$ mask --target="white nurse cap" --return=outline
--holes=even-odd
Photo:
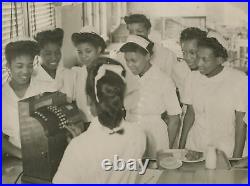
[[[136,35],[129,35],[126,42],[120,49],[120,51],[122,51],[126,48],[131,44],[135,44],[143,48],[149,53],[150,53],[147,48],[150,43],[149,41],[140,36]]]
[[[207,35],[208,38],[213,38],[217,39],[217,40],[227,51],[229,49],[229,45],[225,38],[220,34],[218,32],[210,31],[209,31]]]

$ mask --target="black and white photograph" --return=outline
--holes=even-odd
[[[108,184],[119,183],[142,184],[146,183],[185,184],[197,183],[204,184],[248,184],[248,2],[2,2],[2,184],[39,184],[43,183],[64,184],[82,184],[91,183]]]

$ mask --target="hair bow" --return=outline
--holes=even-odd
[[[99,102],[99,100],[97,94],[97,81],[102,78],[105,74],[107,70],[111,71],[115,73],[120,76],[123,81],[125,82],[125,78],[123,77],[122,72],[125,70],[119,65],[115,65],[106,64],[102,65],[99,69],[95,78],[95,93],[97,102]]]

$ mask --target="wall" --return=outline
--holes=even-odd
[[[136,3],[132,2],[134,3],[128,3],[128,12],[131,13],[142,13],[147,15],[151,17],[169,17],[186,16],[191,14],[194,16],[199,16],[204,15],[204,12],[205,10],[201,3],[150,3],[152,2],[144,3]]]
[[[133,3],[128,3],[128,13],[142,13],[147,15],[152,18],[157,17],[170,17],[193,16],[206,16],[207,18],[208,24],[211,24],[211,26],[216,26],[216,24],[227,25],[240,25],[244,24],[247,20],[247,15],[245,11],[247,8],[247,3],[241,3],[240,5],[244,7],[244,9],[239,8],[239,3],[210,3],[212,2],[206,3],[190,3],[192,2],[184,3],[169,3],[171,2],[165,3],[137,3],[131,2]]]
[[[72,33],[77,32],[79,32],[83,25],[82,14],[82,4],[74,4],[72,5],[60,6],[56,7],[56,26],[62,28],[64,31],[64,41],[62,50],[63,56],[64,65],[67,67],[71,67],[73,65],[77,64],[76,51],[71,41],[71,37]]]

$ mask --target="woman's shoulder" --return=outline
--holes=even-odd
[[[205,76],[201,74],[198,70],[194,71],[190,71],[188,74],[186,81],[192,82],[201,81],[205,79]]]
[[[91,140],[87,138],[91,137],[89,136],[87,131],[86,131],[84,132],[78,136],[73,138],[70,142],[68,146],[68,148],[73,149],[74,151],[74,149],[78,151],[77,149],[79,149],[79,147],[85,147],[86,149],[87,145],[91,144]]]
[[[154,81],[156,86],[162,86],[166,87],[165,86],[169,88],[171,87],[175,87],[174,83],[171,77],[168,75],[162,72],[157,66],[153,66],[152,68],[153,72],[150,77],[149,82],[150,80]]]
[[[139,128],[139,124],[135,122],[129,122],[124,120],[122,124],[124,128],[125,131],[124,132],[128,135],[132,137],[132,139],[145,138],[146,138],[146,136],[144,132],[140,126]]]
[[[83,145],[87,143],[88,145],[89,143],[89,141],[94,141],[92,140],[96,138],[96,136],[100,135],[100,128],[98,124],[98,120],[97,117],[94,117],[91,122],[87,130],[82,133],[78,136],[72,139],[73,143],[77,143],[78,145],[78,143]]]
[[[226,79],[223,80],[226,80],[231,83],[237,85],[242,85],[247,84],[248,79],[247,75],[243,72],[237,69],[232,68],[228,67],[224,67],[225,72],[224,72],[225,74],[224,78]]]
[[[150,74],[150,79],[154,79],[159,80],[159,79],[163,80],[163,79],[165,80],[166,78],[167,81],[171,79],[171,77],[165,74],[158,66],[154,65],[153,64],[150,70],[151,71]]]
[[[233,78],[237,78],[235,77],[242,78],[247,78],[247,76],[244,72],[234,68],[228,67],[224,67],[224,68],[228,75],[232,77],[233,75]]]

